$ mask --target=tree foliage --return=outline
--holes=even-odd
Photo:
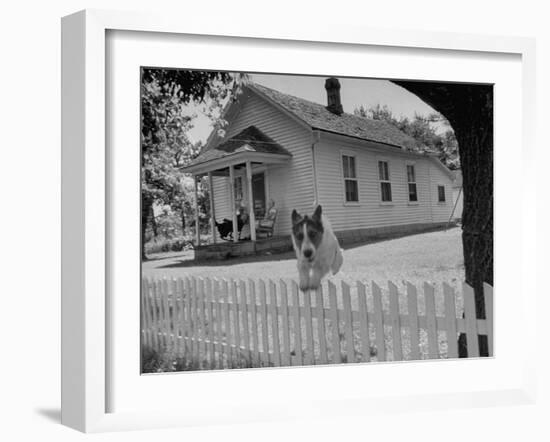
[[[184,70],[144,68],[142,72],[141,93],[141,123],[142,237],[142,254],[145,259],[144,246],[147,227],[150,222],[153,205],[167,206],[180,215],[182,232],[187,227],[187,219],[194,220],[194,187],[192,179],[183,175],[180,169],[199,154],[201,145],[190,140],[188,135],[197,114],[190,114],[191,104],[201,107],[202,112],[210,118],[218,129],[222,129],[224,123],[220,117],[222,107],[232,93],[239,87],[242,77],[225,72],[192,71]],[[208,188],[199,184],[199,207],[202,208],[200,219],[208,218]]]
[[[412,137],[415,143],[412,149],[418,152],[423,152],[436,153],[442,163],[452,170],[460,168],[460,164],[458,152],[458,144],[454,132],[449,123],[440,113],[435,112],[427,116],[415,114],[414,118],[403,117],[397,118],[389,108],[385,105],[378,104],[368,108],[361,106],[354,111],[355,115],[367,118],[385,121],[393,125],[408,135]],[[439,133],[435,128],[439,125],[444,131]]]

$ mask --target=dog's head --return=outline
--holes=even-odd
[[[296,210],[293,210],[291,217],[292,221],[292,233],[297,253],[310,262],[314,260],[318,249],[323,237],[324,229],[321,218],[322,212],[322,208],[319,204],[310,218],[308,215],[303,216],[299,215]]]

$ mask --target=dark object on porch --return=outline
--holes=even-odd
[[[225,217],[221,223],[215,223],[221,238],[222,239],[229,241],[233,240],[233,222]],[[243,217],[237,217],[237,228],[239,235],[239,240],[242,229],[246,222],[246,219]]]

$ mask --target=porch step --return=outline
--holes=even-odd
[[[227,242],[195,247],[195,261],[210,260],[216,260],[233,258],[243,256],[249,256],[263,254],[268,252],[277,253],[285,252],[292,249],[292,244],[290,236],[286,236],[251,241]]]

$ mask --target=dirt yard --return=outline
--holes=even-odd
[[[366,281],[374,281],[381,285],[386,285],[389,279],[399,285],[406,281],[420,287],[424,281],[440,285],[443,281],[455,285],[464,279],[464,268],[460,227],[446,230],[413,235],[394,239],[347,247],[344,253],[344,264],[341,271],[331,279],[337,284],[341,279],[351,283],[357,280]],[[204,262],[198,264],[193,261],[193,251],[160,255],[144,263],[142,267],[144,277],[176,277],[193,276],[244,279],[296,279],[296,260],[293,252],[275,255],[267,255],[218,261]]]

